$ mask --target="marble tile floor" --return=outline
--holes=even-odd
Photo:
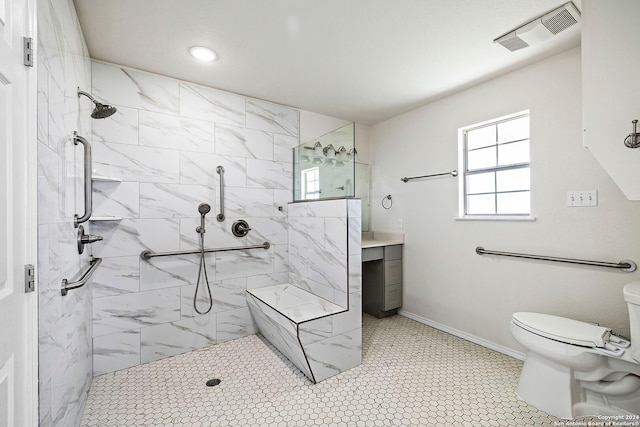
[[[514,392],[522,365],[520,361],[398,315],[380,320],[364,314],[363,321],[363,364],[315,385],[258,334],[116,372],[94,377],[80,426],[177,426],[188,427],[225,426],[526,426],[545,426],[564,425],[561,421],[518,400]],[[204,384],[213,377],[223,380],[218,386],[208,387]]]

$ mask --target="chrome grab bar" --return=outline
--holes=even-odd
[[[155,257],[172,256],[190,254],[195,254],[203,252],[198,249],[193,250],[181,251],[159,252],[155,252],[148,250],[141,252],[140,258],[144,260],[148,260]],[[221,252],[242,250],[255,249],[269,249],[271,245],[269,242],[265,242],[260,245],[255,245],[239,247],[234,247],[214,248],[204,249],[204,253]]]
[[[595,261],[557,257],[544,256],[538,255],[506,252],[486,250],[479,245],[475,250],[478,255],[493,255],[513,257],[547,261],[569,263],[576,264],[620,269],[625,272],[631,272],[635,271],[637,267],[634,261],[628,260],[622,260],[617,263]]]
[[[62,296],[66,296],[69,290],[76,289],[85,285],[93,275],[97,268],[102,262],[102,258],[95,258],[91,257],[89,264],[89,268],[83,273],[79,280],[70,283],[67,279],[62,279],[62,285],[61,292]]]
[[[84,212],[82,216],[74,215],[74,225],[76,229],[82,223],[88,221],[92,214],[92,164],[91,147],[88,141],[74,131],[73,141],[74,145],[83,144],[84,148]]]
[[[220,176],[220,212],[216,217],[218,222],[220,222],[224,221],[225,217],[224,211],[224,171],[225,171],[223,166],[219,165],[218,167],[217,165],[216,171]]]
[[[457,170],[453,170],[448,172],[442,173],[433,174],[420,176],[408,177],[401,178],[402,182],[406,183],[410,180],[418,179],[423,178],[438,177],[436,176],[450,175],[454,177],[456,177],[458,174]]]

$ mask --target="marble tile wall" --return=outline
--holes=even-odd
[[[288,221],[290,277],[291,283],[320,297],[328,300],[344,308],[348,308],[349,279],[350,259],[351,251],[357,251],[356,255],[360,254],[360,239],[359,234],[361,227],[359,222],[360,214],[356,210],[360,203],[356,198],[318,201],[298,202],[289,204]],[[349,217],[349,209],[354,210]],[[348,217],[351,222],[347,227]]]
[[[73,145],[73,131],[89,139],[91,128],[91,103],[87,98],[79,99],[76,94],[78,87],[87,91],[91,88],[91,73],[89,57],[72,1],[68,0],[38,0],[38,40],[36,65],[38,85],[38,259],[39,343],[39,407],[40,427],[54,426],[71,427],[79,425],[92,377],[92,296],[89,287],[73,290],[63,297],[60,292],[62,278],[70,279],[88,264],[88,253],[79,256],[75,243],[76,233],[73,223],[73,215],[83,213],[82,185],[83,147]]]
[[[292,148],[299,144],[299,114],[297,110],[214,89],[108,64],[92,62],[92,92],[95,97],[118,108],[118,112],[109,119],[94,122],[92,139],[95,174],[117,178],[122,182],[94,182],[94,215],[117,216],[122,220],[93,222],[92,232],[105,238],[92,246],[93,254],[105,260],[94,277],[93,336],[94,374],[101,374],[256,333],[245,297],[245,289],[289,282],[287,204],[292,201],[293,163]],[[139,255],[142,250],[165,251],[199,248],[198,234],[194,231],[200,222],[198,208],[199,203],[209,203],[212,209],[206,218],[206,247],[244,246],[270,241],[272,248],[210,254],[206,258],[214,305],[208,314],[200,315],[192,309],[199,264],[198,255],[156,258],[149,262],[140,260]],[[216,222],[220,195],[218,164],[225,168],[225,222]],[[247,237],[237,238],[231,232],[231,223],[240,218],[247,220],[252,228]],[[207,308],[208,296],[200,286],[197,301],[200,311]]]
[[[324,283],[314,280],[315,276],[322,277],[328,276],[321,268],[337,269],[345,274],[345,279],[335,283],[346,283],[346,288],[334,288],[335,303],[349,309],[331,316],[303,323],[299,327],[299,336],[316,382],[320,381],[345,371],[360,364],[362,359],[362,296],[361,217],[361,199],[349,199],[345,200],[325,201],[321,205],[311,202],[305,203],[306,207],[290,209],[299,217],[293,216],[289,220],[295,223],[306,218],[314,218],[325,215],[325,251],[334,254],[332,259],[339,259],[340,263],[327,266],[311,259],[314,255],[305,260],[311,270],[306,279],[292,268],[291,282],[314,293],[317,288],[326,291]],[[296,253],[305,252],[299,247],[290,251]],[[296,234],[298,226],[292,226],[291,231]],[[336,218],[341,218],[344,211],[344,220],[336,221]],[[319,253],[315,251],[308,251],[309,255]],[[347,296],[345,301],[343,293]]]

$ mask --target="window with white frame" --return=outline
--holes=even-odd
[[[318,199],[320,195],[320,188],[319,167],[315,167],[301,171],[302,190],[303,188],[302,195],[304,200]]]
[[[489,216],[497,218],[509,216],[527,216],[531,214],[530,195],[529,112],[526,111],[460,129],[460,168],[463,172],[460,176],[460,216],[467,218]]]

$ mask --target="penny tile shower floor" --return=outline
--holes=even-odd
[[[363,365],[314,385],[260,336],[255,335],[93,378],[81,426],[184,426],[195,427],[218,426],[519,426],[560,426],[559,420],[518,400],[514,393],[522,365],[520,361],[400,316],[380,320],[363,315]],[[204,383],[213,378],[221,378],[221,385],[208,388]]]

